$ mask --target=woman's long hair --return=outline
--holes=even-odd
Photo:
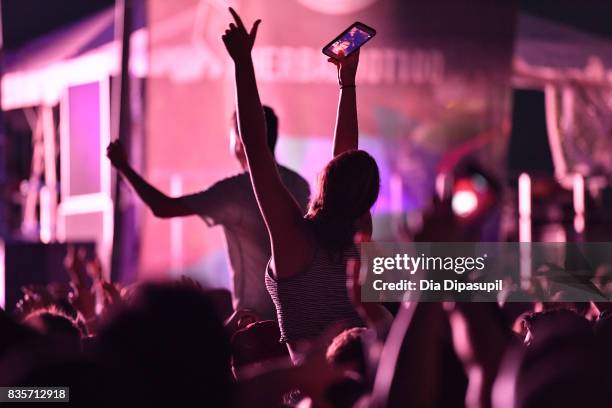
[[[311,202],[307,217],[312,223],[316,240],[321,247],[333,253],[340,253],[351,246],[356,229],[355,224],[358,219],[370,210],[377,199],[380,187],[380,179],[378,167],[375,160],[367,152],[360,150],[351,150],[337,156],[327,164],[320,176],[316,195]]]

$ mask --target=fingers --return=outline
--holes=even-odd
[[[121,298],[119,291],[118,291],[116,286],[112,283],[107,281],[102,281],[101,284],[108,302],[111,303],[117,303]]]
[[[107,151],[112,149],[119,148],[122,146],[120,141],[118,140],[114,140],[109,143],[107,147]]]
[[[246,55],[247,47],[249,52],[255,40],[261,20],[259,19],[254,22],[249,32],[247,31],[242,20],[233,8],[230,7],[229,10],[235,22],[229,24],[228,28],[222,36],[222,40],[233,59],[240,51],[240,55]]]
[[[245,25],[244,24],[240,17],[234,9],[230,6],[229,10],[231,14],[234,19],[235,23],[230,23],[229,30],[226,30],[226,34],[227,34],[237,28],[246,31]],[[257,19],[253,24],[250,31],[249,30],[249,35],[254,38],[256,36],[258,28],[261,22],[261,19]]]
[[[122,153],[123,147],[120,141],[119,140],[115,140],[115,141],[110,142],[108,146],[107,145],[106,153],[107,157],[114,156],[115,156]]]
[[[337,67],[339,67],[339,61],[335,59],[330,57],[327,61],[333,64]]]
[[[222,34],[222,39],[225,44],[227,44],[228,41],[231,36],[235,33],[238,28],[237,27],[234,23],[230,23],[229,27],[225,31],[223,35]]]
[[[254,22],[249,34],[249,35],[253,40],[254,38],[255,40],[258,29],[258,28],[261,22],[261,19],[259,19]]]
[[[251,313],[240,316],[238,320],[237,325],[238,330],[244,329],[245,328],[249,325],[258,321],[258,317],[254,313]]]
[[[240,17],[232,7],[230,7],[229,10],[235,22],[238,27],[245,30],[246,31],[245,27]]]

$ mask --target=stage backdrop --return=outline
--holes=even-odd
[[[312,183],[330,156],[338,92],[335,69],[327,61],[320,48],[356,19],[376,28],[379,34],[363,48],[358,75],[358,104],[362,147],[375,155],[381,168],[382,184],[381,195],[375,209],[377,238],[393,240],[395,233],[391,215],[417,211],[430,203],[437,168],[458,152],[470,151],[499,176],[503,175],[509,119],[509,86],[515,15],[515,3],[478,0],[463,3],[452,0],[407,1],[378,0],[246,0],[233,3],[249,27],[255,18],[263,18],[254,52],[257,77],[263,102],[273,107],[279,116],[281,134],[277,154],[280,162],[302,173]],[[230,20],[225,0],[149,0],[150,66],[146,102],[147,140],[146,150],[147,178],[167,192],[193,192],[239,170],[228,149],[228,126],[234,102],[233,70],[219,37]],[[228,283],[220,228],[208,228],[196,216],[182,221],[157,220],[147,213],[143,234],[142,272],[150,276],[184,268],[220,285]]]

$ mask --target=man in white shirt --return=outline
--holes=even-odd
[[[276,319],[275,309],[265,286],[264,275],[271,253],[267,231],[259,210],[251,185],[243,146],[238,134],[234,114],[234,124],[230,132],[230,148],[244,171],[217,182],[208,188],[200,192],[179,197],[170,197],[158,190],[141,177],[129,164],[124,148],[118,141],[112,142],[107,149],[107,155],[113,165],[127,180],[139,196],[158,218],[167,218],[194,215],[199,215],[208,226],[219,225],[224,229],[233,284],[232,292],[234,309],[252,309],[263,319]],[[305,213],[310,193],[308,182],[297,173],[279,164],[278,169],[284,184]],[[272,108],[264,106],[268,135],[268,145],[274,154],[278,131],[278,120]]]

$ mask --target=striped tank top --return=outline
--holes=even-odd
[[[344,253],[341,259],[335,260],[323,249],[317,248],[310,266],[300,273],[292,277],[279,279],[272,276],[269,264],[266,271],[265,280],[266,286],[276,308],[281,335],[281,342],[287,342],[291,343],[316,337],[323,333],[327,328],[335,323],[347,324],[347,328],[364,325],[351,303],[348,296],[346,284],[346,261],[350,258],[357,258],[359,254],[356,248],[352,247]]]

